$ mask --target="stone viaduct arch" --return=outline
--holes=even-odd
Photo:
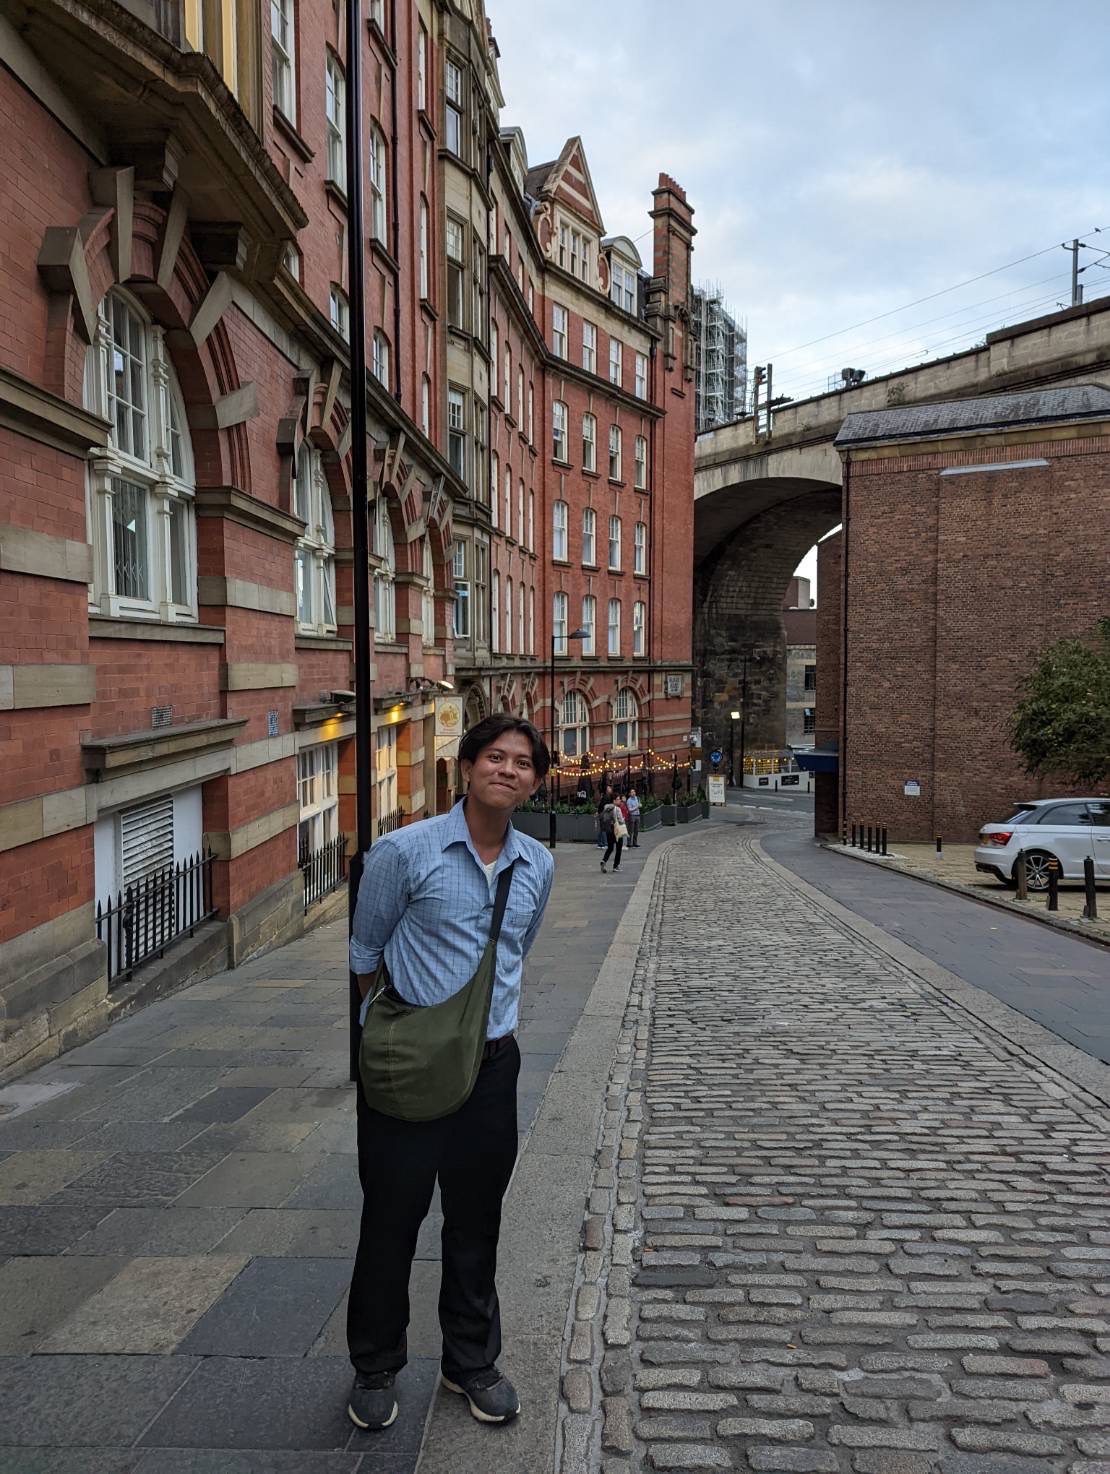
[[[841,463],[833,442],[847,414],[904,405],[973,398],[1020,388],[1085,382],[1110,366],[1110,299],[1104,299],[992,332],[981,346],[841,390],[783,406],[775,413],[773,435],[762,438],[749,418],[698,436],[695,454],[694,609],[695,715],[700,718],[705,746],[728,749],[731,719],[746,685],[745,741],[748,751],[782,747],[785,737],[786,634],[781,607],[793,570],[809,548],[841,521]],[[824,603],[840,594],[828,588],[818,595]]]

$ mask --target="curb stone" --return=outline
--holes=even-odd
[[[632,1383],[632,1328],[631,1269],[639,1258],[639,1235],[635,1228],[638,1187],[635,1173],[643,1123],[642,1082],[648,1047],[653,948],[650,944],[661,912],[668,858],[661,849],[614,1056],[598,1133],[596,1167],[583,1224],[583,1236],[565,1333],[562,1389],[555,1469],[560,1474],[631,1474],[627,1459],[634,1451],[631,1403],[627,1395]]]

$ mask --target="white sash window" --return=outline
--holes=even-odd
[[[184,404],[177,378],[166,351],[163,333],[126,294],[113,290],[100,305],[94,339],[86,355],[84,406],[111,423],[109,447],[95,452],[89,461],[87,519],[93,554],[93,579],[90,589],[90,610],[115,617],[196,621],[195,473]]]

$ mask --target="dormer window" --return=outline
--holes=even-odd
[[[587,282],[591,282],[591,243],[589,237],[567,223],[561,222],[559,229],[558,265],[578,279]]]
[[[610,296],[615,305],[630,314],[635,314],[637,307],[637,276],[634,270],[614,260],[612,266]]]

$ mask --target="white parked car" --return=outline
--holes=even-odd
[[[1096,881],[1110,881],[1110,798],[1080,798],[1076,799],[1042,799],[1016,805],[1010,818],[1004,822],[983,825],[975,852],[976,870],[995,874],[1005,885],[1016,883],[1015,866],[1019,854],[1025,855],[1028,889],[1042,891],[1048,887],[1049,861],[1059,861],[1061,879],[1083,881],[1085,858],[1093,859]]]

